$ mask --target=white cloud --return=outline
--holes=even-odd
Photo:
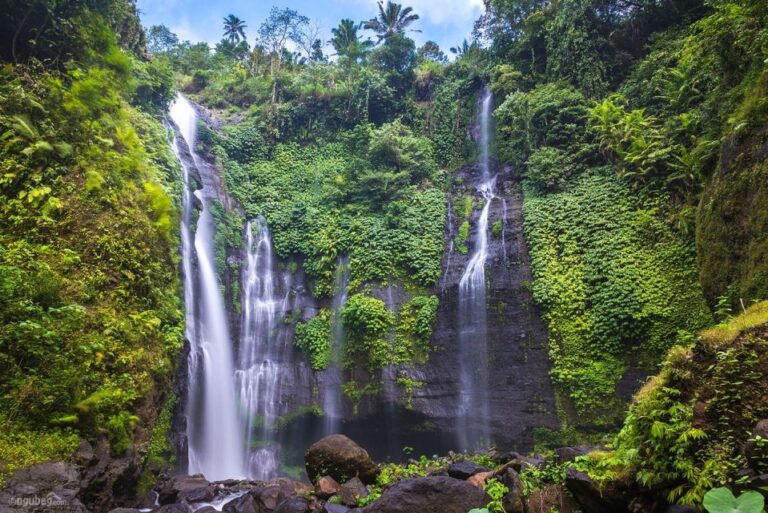
[[[414,11],[423,19],[435,25],[451,25],[455,27],[461,27],[471,25],[484,11],[483,0],[408,0],[403,4],[413,7]]]
[[[435,25],[448,25],[454,28],[471,27],[474,22],[484,11],[483,0],[395,0],[403,5],[412,7],[415,13],[419,15],[421,19]],[[336,4],[356,4],[370,8],[371,15],[377,12],[376,8],[377,0],[336,0]]]
[[[188,40],[192,42],[196,42],[205,39],[200,37],[191,25],[189,19],[185,16],[181,17],[177,23],[173,24],[169,27],[171,31],[177,35],[180,41]]]

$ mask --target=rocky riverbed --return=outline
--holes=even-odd
[[[79,463],[52,462],[35,465],[12,474],[0,496],[0,513],[212,513],[219,511],[226,513],[466,513],[476,508],[485,508],[494,500],[507,513],[615,513],[619,512],[690,513],[698,510],[681,506],[671,506],[651,490],[641,490],[635,483],[619,481],[597,484],[569,463],[589,452],[587,447],[564,447],[547,457],[521,455],[515,452],[453,453],[441,458],[414,460],[401,465],[375,463],[366,450],[344,435],[331,435],[315,443],[306,451],[304,480],[282,477],[266,482],[233,479],[209,483],[203,475],[162,475],[147,496],[133,499],[122,497],[124,507],[109,509],[103,505],[114,502],[93,494],[95,482],[89,481],[89,467]],[[546,477],[532,487],[529,475],[554,473],[558,475]],[[115,481],[101,491],[118,490],[121,482]]]

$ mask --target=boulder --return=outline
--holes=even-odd
[[[308,476],[313,482],[322,476],[329,475],[339,482],[343,482],[353,477],[357,477],[365,484],[374,484],[378,471],[373,461],[365,450],[346,436],[337,434],[328,436],[313,444],[307,451],[305,455],[305,463]]]
[[[159,483],[158,490],[158,500],[161,505],[182,502],[206,502],[212,500],[215,495],[215,486],[207,481],[202,474],[187,476],[174,476],[166,479]]]
[[[629,502],[627,492],[620,483],[607,483],[602,489],[585,473],[569,467],[566,476],[566,486],[585,513],[614,513],[627,511]]]
[[[274,513],[305,513],[309,511],[309,500],[303,497],[292,497],[285,501],[280,504],[274,511]]]
[[[523,483],[518,473],[510,466],[495,475],[499,481],[507,487],[509,491],[502,499],[502,505],[507,513],[524,513],[524,502]]]
[[[334,479],[330,476],[324,476],[318,480],[315,486],[315,492],[316,496],[322,499],[327,499],[334,495],[338,494],[341,490],[341,485]]]
[[[526,505],[528,513],[548,513],[554,510],[560,513],[574,513],[578,511],[578,507],[571,495],[560,485],[554,484],[548,484],[541,488],[532,492],[528,498]]]
[[[436,476],[409,479],[400,481],[384,491],[380,498],[359,511],[365,513],[466,513],[472,509],[485,507],[490,498],[481,490],[465,481],[459,480],[449,477]]]
[[[342,504],[353,507],[358,505],[360,499],[368,496],[369,494],[368,490],[361,480],[356,477],[354,477],[341,486],[340,496]]]
[[[218,511],[212,506],[209,505],[205,506],[201,507],[203,508],[196,509],[194,513],[218,513]]]
[[[273,480],[268,483],[270,485],[274,485],[280,487],[281,491],[285,497],[291,497],[297,495],[307,495],[311,493],[313,489],[311,486],[303,482],[286,477],[281,477]]]
[[[258,496],[259,503],[266,509],[270,511],[274,510],[279,504],[288,498],[278,485],[272,485],[262,490]]]
[[[448,476],[458,479],[465,480],[472,476],[481,472],[487,472],[489,469],[485,467],[468,460],[463,460],[449,465],[447,472]]]
[[[124,456],[116,457],[112,454],[110,443],[105,439],[101,439],[93,444],[81,444],[76,454],[76,459],[81,465],[80,497],[83,503],[90,509],[94,511],[103,511],[111,509],[115,505],[131,504],[136,498],[136,489],[141,471],[140,458],[132,448],[128,450]]]
[[[563,447],[555,449],[555,454],[557,463],[562,464],[568,462],[574,461],[577,457],[582,456],[588,454],[591,449],[587,447]]]
[[[14,507],[26,513],[47,513],[56,509],[65,509],[70,513],[87,513],[87,509],[80,500],[78,496],[81,489],[80,475],[77,469],[73,464],[62,462],[47,462],[33,465],[15,471],[8,477],[0,494],[0,504],[9,506],[12,511]]]
[[[253,493],[247,493],[237,498],[226,503],[222,509],[222,513],[261,513],[262,509],[260,503]]]

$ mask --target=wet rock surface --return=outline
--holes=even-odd
[[[369,484],[375,481],[377,473],[376,467],[366,450],[344,435],[330,435],[313,444],[307,451],[305,455],[305,461],[307,474],[313,481],[324,475],[332,476],[337,482],[344,482],[353,477],[357,477],[364,483]]]
[[[467,513],[470,509],[484,507],[489,499],[485,493],[467,482],[449,477],[437,476],[409,479],[400,481],[384,491],[380,499],[360,510],[363,513]]]
[[[464,460],[450,465],[447,470],[448,476],[458,479],[463,479],[465,480],[474,475],[479,473],[488,471],[489,469],[485,467],[468,460]]]
[[[548,357],[546,331],[527,286],[532,280],[529,258],[523,234],[522,193],[511,170],[500,169],[497,180],[497,196],[490,206],[489,225],[502,220],[502,229],[499,236],[489,236],[486,275],[488,282],[488,336],[489,386],[487,392],[490,418],[486,419],[495,445],[501,449],[529,450],[533,443],[532,430],[536,427],[559,428],[560,423],[556,413],[553,390],[549,377],[550,362]],[[446,237],[446,255],[443,262],[444,274],[438,290],[440,302],[432,342],[435,349],[428,363],[407,371],[412,378],[424,382],[424,386],[414,391],[413,403],[415,410],[433,419],[440,431],[454,431],[459,392],[458,331],[457,319],[459,282],[471,253],[472,241],[476,239],[476,218],[478,213],[476,208],[470,223],[470,252],[466,255],[448,250],[462,220],[454,218]],[[451,194],[453,202],[460,201],[464,194],[472,194],[481,171],[471,165],[460,174],[465,178],[461,188],[455,187]],[[471,424],[477,419],[469,419],[469,429],[480,429]]]

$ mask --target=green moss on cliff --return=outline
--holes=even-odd
[[[686,339],[712,321],[696,279],[695,257],[692,245],[664,222],[665,199],[664,194],[634,191],[608,167],[594,170],[571,182],[565,192],[544,194],[527,187],[524,209],[526,237],[530,246],[534,298],[544,309],[544,318],[549,328],[553,381],[573,406],[577,415],[594,423],[602,420],[593,413],[603,412],[608,422],[621,409],[614,387],[629,365],[652,368],[663,353],[681,338]]]
[[[135,416],[161,390],[168,389],[182,341],[182,319],[177,272],[177,213],[173,196],[178,190],[179,169],[169,145],[169,139],[160,122],[130,104],[143,104],[150,91],[140,86],[147,75],[135,75],[134,59],[120,48],[107,20],[85,6],[76,6],[55,24],[70,27],[77,36],[87,36],[74,61],[68,62],[66,72],[30,59],[30,65],[7,64],[0,68],[0,131],[4,135],[0,151],[0,368],[0,417],[2,473],[36,461],[68,457],[78,436],[110,438],[114,454],[124,453],[134,440],[134,426],[152,420]],[[153,106],[162,111],[168,101],[165,90]],[[127,7],[126,2],[105,2],[101,9]],[[63,48],[73,44],[70,34],[55,43]],[[29,11],[42,7],[33,1]]]
[[[763,398],[768,385],[768,301],[753,306],[744,313],[712,329],[703,332],[694,346],[675,348],[668,354],[661,373],[648,382],[637,394],[621,431],[615,439],[612,451],[592,453],[584,465],[593,477],[599,480],[631,479],[648,488],[666,491],[669,501],[700,506],[704,493],[713,487],[734,485],[742,468],[748,465],[742,449],[756,423],[768,415],[768,406]]]

